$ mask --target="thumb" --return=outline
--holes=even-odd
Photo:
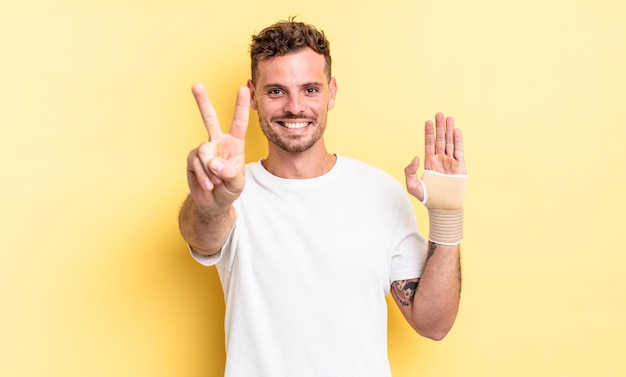
[[[424,197],[423,188],[417,175],[417,171],[420,165],[419,157],[415,157],[410,163],[404,170],[407,190],[411,195],[415,196],[418,200],[423,201]]]
[[[239,168],[235,165],[228,161],[224,159],[216,157],[211,160],[209,164],[209,168],[214,175],[221,180],[229,191],[239,193],[243,188],[243,175]]]
[[[210,161],[209,166],[211,172],[215,174],[219,178],[223,180],[227,181],[233,178],[237,175],[237,168],[230,163],[224,159],[216,157]]]

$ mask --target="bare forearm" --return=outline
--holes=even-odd
[[[461,271],[459,246],[448,246],[430,242],[429,246],[427,262],[419,283],[419,288],[415,295],[412,310],[413,325],[417,331],[433,339],[442,339],[450,330],[456,318],[459,306],[461,287]]]
[[[232,206],[216,209],[211,211],[203,210],[196,205],[191,194],[184,202],[179,214],[179,225],[182,236],[186,241],[196,252],[207,255],[213,254],[220,250],[235,222],[235,212]]]

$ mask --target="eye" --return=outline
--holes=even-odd
[[[281,96],[284,92],[280,89],[274,88],[276,89],[271,89],[267,92],[270,97],[276,97]]]
[[[309,87],[305,89],[305,93],[308,95],[312,95],[318,93],[319,91],[319,89],[315,87]]]

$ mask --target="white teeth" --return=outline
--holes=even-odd
[[[286,128],[293,129],[298,129],[306,127],[308,124],[308,122],[290,123],[285,122],[284,125]]]

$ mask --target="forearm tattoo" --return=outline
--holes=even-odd
[[[392,285],[392,292],[401,305],[406,307],[411,305],[414,299],[415,293],[417,292],[419,285],[419,278],[414,279],[393,281]]]
[[[415,295],[419,287],[420,278],[414,278],[416,279],[394,281],[391,286],[391,291],[394,296],[402,306],[407,307],[413,303]],[[426,264],[434,256],[438,244],[430,242],[429,245],[426,260]],[[459,263],[458,270],[459,297],[461,293],[461,286],[462,278],[460,261]]]

